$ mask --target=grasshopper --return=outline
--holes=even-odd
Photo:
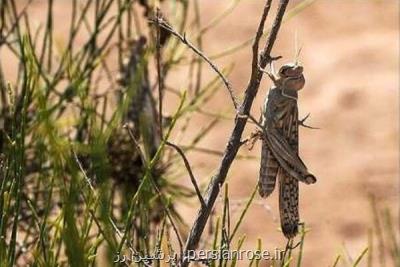
[[[262,70],[268,74],[274,84],[269,93],[264,103],[261,121],[261,125],[263,129],[261,160],[259,180],[259,192],[260,196],[265,198],[269,196],[274,190],[277,178],[279,182],[279,204],[281,227],[283,234],[289,239],[295,237],[298,232],[299,218],[298,204],[299,192],[299,181],[308,184],[312,184],[316,182],[315,176],[308,171],[305,165],[298,155],[299,151],[298,131],[299,125],[306,126],[303,123],[308,116],[302,120],[298,120],[298,108],[297,104],[298,92],[304,87],[305,81],[303,73],[303,67],[297,63],[290,63],[282,66],[277,74],[274,74],[272,64],[271,67],[272,73]]]

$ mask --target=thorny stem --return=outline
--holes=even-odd
[[[217,173],[212,178],[208,186],[207,193],[205,201],[207,206],[201,207],[195,220],[186,243],[184,253],[181,259],[181,266],[185,267],[189,265],[189,260],[186,256],[190,251],[195,249],[199,242],[209,216],[213,207],[221,186],[224,182],[231,165],[239,149],[241,143],[240,139],[247,121],[246,115],[249,114],[253,101],[258,91],[263,73],[258,66],[264,67],[273,60],[270,54],[282,21],[289,0],[280,0],[278,10],[273,25],[272,29],[269,35],[265,46],[258,61],[258,54],[259,42],[262,35],[265,22],[270,9],[272,0],[267,0],[262,15],[253,45],[253,51],[251,77],[245,92],[243,103],[239,106],[239,114],[236,115],[234,128],[228,143]]]

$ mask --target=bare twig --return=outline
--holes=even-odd
[[[83,167],[75,151],[72,148],[72,152],[74,156],[74,158],[80,170],[84,176],[85,179],[90,189],[90,190],[94,192],[94,188],[91,182],[91,179],[87,176],[86,172]]]
[[[162,115],[162,111],[163,91],[163,80],[161,68],[161,54],[160,33],[160,28],[159,24],[157,24],[156,35],[156,58],[157,70],[158,84],[159,104],[159,117],[158,119],[160,139],[161,141],[163,138]],[[158,8],[156,11],[156,17],[157,21],[161,20],[161,16],[160,11]]]
[[[247,115],[241,115],[237,116],[240,118],[245,118],[250,119],[252,123],[253,123],[263,131],[264,129],[264,128],[261,123],[254,118],[251,114]]]
[[[231,165],[239,149],[241,142],[241,136],[245,127],[250,110],[254,99],[257,93],[263,74],[259,68],[259,64],[263,69],[273,59],[270,54],[282,21],[289,0],[280,0],[280,2],[275,20],[265,46],[260,56],[260,61],[258,61],[258,54],[259,42],[262,35],[265,22],[270,9],[272,0],[267,0],[263,12],[253,45],[253,51],[251,77],[245,92],[243,103],[239,106],[239,113],[236,115],[234,128],[232,132],[219,168],[217,173],[213,176],[207,190],[206,200],[206,206],[200,209],[193,225],[186,243],[184,255],[181,259],[181,265],[186,267],[189,263],[189,259],[185,257],[191,250],[195,249],[199,242],[205,226],[221,187],[225,180]]]
[[[203,207],[205,207],[205,203],[200,191],[195,178],[191,169],[189,162],[186,157],[182,149],[178,146],[174,144],[167,141],[166,144],[167,145],[172,147],[179,153],[183,160],[186,168],[188,172],[192,183],[195,189],[197,195],[202,206]]]
[[[228,90],[235,109],[236,111],[238,108],[238,104],[236,98],[234,94],[233,89],[229,82],[224,76],[223,74],[213,62],[201,51],[192,44],[186,37],[185,33],[182,35],[179,33],[171,26],[164,20],[162,18],[156,17],[149,20],[154,23],[160,27],[166,30],[178,38],[182,43],[186,45],[198,55],[208,63],[211,67],[219,76]]]
[[[185,151],[190,151],[188,150],[195,152],[204,153],[210,155],[218,156],[222,156],[224,155],[224,151],[215,150],[207,148],[194,146],[192,145],[188,145],[186,146],[181,146],[181,148]],[[244,155],[238,154],[240,155],[236,155],[236,159],[241,160],[255,160],[259,159],[259,157],[250,155]]]

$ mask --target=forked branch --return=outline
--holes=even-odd
[[[256,34],[256,37],[252,46],[253,50],[251,74],[250,80],[245,91],[244,99],[242,103],[238,108],[238,112],[235,118],[235,124],[228,142],[217,173],[213,176],[208,186],[205,201],[206,205],[200,208],[190,232],[185,246],[184,253],[181,258],[181,266],[188,266],[190,259],[186,256],[197,247],[204,229],[222,185],[225,181],[228,172],[232,163],[236,156],[241,144],[241,137],[244,129],[255,97],[258,91],[263,74],[259,67],[263,68],[275,58],[271,58],[271,51],[274,44],[284,16],[289,0],[280,0],[277,12],[272,29],[269,34],[268,38],[263,50],[258,58],[260,40],[263,33],[264,25],[270,9],[272,0],[267,0],[263,12]],[[181,41],[185,42],[186,40],[183,36]]]

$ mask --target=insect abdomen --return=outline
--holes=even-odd
[[[299,186],[298,181],[291,177],[283,170],[281,170],[280,177],[280,194],[279,202],[280,208],[281,226],[283,234],[289,239],[295,237],[298,232],[299,217],[298,204],[298,195],[299,197],[298,186]]]
[[[278,163],[275,158],[272,154],[267,145],[267,141],[263,139],[262,143],[262,147],[261,160],[259,180],[259,192],[260,196],[264,198],[269,196],[273,191],[275,187],[277,174],[279,167]]]

